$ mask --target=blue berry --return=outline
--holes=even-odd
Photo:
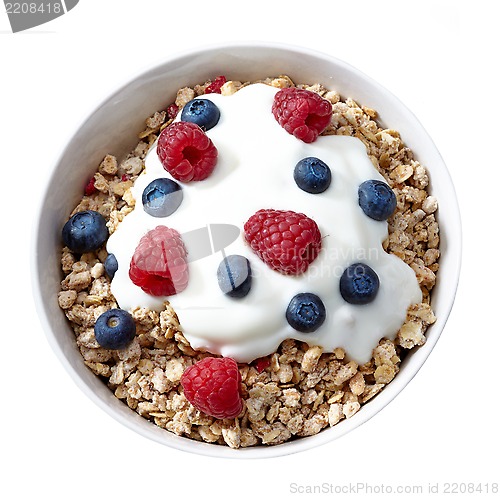
[[[205,131],[206,131],[212,128],[218,123],[220,116],[220,110],[211,100],[205,99],[194,99],[187,103],[184,107],[181,114],[181,121],[190,122],[194,123],[201,127]]]
[[[95,337],[100,346],[104,348],[116,350],[125,348],[131,343],[135,336],[136,330],[136,325],[130,313],[121,309],[110,309],[102,314],[97,320],[94,327],[94,331]]]
[[[380,283],[378,276],[372,268],[363,263],[354,263],[345,270],[340,279],[340,292],[344,300],[350,304],[359,305],[368,304],[374,300],[378,292]]]
[[[243,298],[248,294],[251,288],[252,279],[250,263],[245,257],[238,255],[229,255],[220,263],[217,272],[217,277],[219,286],[222,292],[228,296],[234,298]]]
[[[309,193],[314,194],[322,193],[330,186],[332,177],[330,169],[327,164],[315,157],[308,157],[299,161],[296,166],[294,172],[294,179],[299,188]]]
[[[104,262],[104,267],[106,272],[111,280],[112,280],[115,274],[118,269],[118,263],[116,257],[111,252],[106,258]]]
[[[106,225],[106,221],[100,213],[90,210],[75,213],[65,224],[62,231],[62,236],[64,244],[72,251],[79,254],[95,251],[105,243],[109,235],[108,229]]]
[[[291,327],[298,331],[307,333],[316,331],[324,322],[326,317],[326,310],[322,301],[317,295],[310,293],[300,293],[293,297],[288,306],[286,313],[286,318]]]
[[[183,193],[180,185],[171,179],[165,178],[159,178],[152,181],[143,191],[142,198],[143,207],[146,213],[154,217],[167,217],[177,210],[183,199]]]
[[[371,218],[378,221],[386,220],[393,214],[396,207],[397,200],[395,195],[391,188],[385,182],[378,180],[367,180],[360,185],[358,190],[359,204],[364,213]]]

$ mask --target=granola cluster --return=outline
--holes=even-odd
[[[240,364],[244,408],[237,419],[218,420],[202,413],[187,402],[180,386],[181,375],[188,366],[210,355],[192,349],[182,333],[174,310],[168,305],[161,313],[142,308],[133,309],[132,314],[137,326],[135,340],[125,350],[109,350],[101,348],[95,339],[93,327],[98,317],[108,309],[117,307],[103,264],[107,254],[105,249],[77,256],[64,246],[61,262],[64,275],[58,299],[76,335],[76,341],[86,365],[108,385],[115,395],[140,415],[175,434],[206,442],[227,445],[232,448],[279,444],[294,438],[313,435],[352,416],[394,378],[407,350],[425,343],[425,330],[436,320],[430,305],[430,296],[439,266],[439,228],[435,216],[438,201],[426,191],[430,182],[425,169],[416,159],[395,130],[379,128],[376,112],[319,85],[296,85],[316,92],[333,104],[332,123],[324,133],[355,136],[362,140],[374,165],[395,191],[397,198],[396,212],[389,220],[389,235],[384,244],[384,249],[405,261],[415,272],[423,294],[423,302],[409,307],[406,320],[394,341],[382,338],[369,362],[361,366],[347,359],[342,348],[327,354],[319,347],[289,339],[284,341],[275,353],[248,364]],[[120,222],[135,207],[130,188],[143,169],[145,155],[163,128],[172,122],[172,109],[178,110],[195,97],[204,94],[207,84],[178,90],[176,101],[168,109],[157,112],[146,120],[146,128],[139,136],[139,143],[121,162],[111,155],[104,157],[82,199],[72,213],[89,209],[97,211],[106,218],[109,230],[112,234]],[[260,81],[279,88],[296,86],[286,75]],[[222,94],[229,95],[248,84],[229,80],[222,88]]]

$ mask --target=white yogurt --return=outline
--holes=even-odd
[[[153,180],[160,177],[173,178],[163,169],[153,145],[146,159],[145,171],[139,176],[132,190],[136,203],[134,211],[127,215],[107,243],[107,250],[116,256],[119,266],[111,285],[112,291],[122,309],[145,307],[160,311],[167,299],[176,311],[184,334],[193,348],[232,357],[239,362],[248,362],[274,352],[284,339],[292,338],[322,347],[326,353],[341,346],[350,358],[361,364],[370,360],[373,349],[384,336],[393,340],[405,319],[408,306],[421,301],[422,295],[413,270],[397,257],[384,251],[381,244],[388,235],[388,222],[375,221],[364,214],[358,204],[358,186],[367,179],[384,180],[368,158],[364,144],[357,138],[341,136],[320,136],[313,144],[306,144],[286,132],[276,121],[271,111],[273,99],[277,89],[263,84],[253,84],[228,97],[216,94],[203,95],[219,107],[221,116],[218,124],[207,133],[218,150],[218,162],[212,175],[204,181],[183,184],[183,201],[177,211],[167,218],[153,218],[142,209],[142,190]],[[251,292],[244,299],[232,299],[222,293],[215,274],[224,254],[220,251],[189,263],[189,285],[182,293],[168,297],[152,297],[133,284],[128,277],[129,264],[140,238],[161,223],[184,233],[214,224],[231,224],[240,228],[241,234],[223,250],[225,255],[240,254],[250,260],[253,275]],[[297,276],[282,275],[266,266],[244,241],[242,230],[245,222],[258,210],[270,208],[304,213],[318,224],[322,235],[322,250],[304,274]],[[373,268],[380,278],[380,288],[374,302],[364,305],[351,305],[344,301],[339,292],[339,280],[345,268],[357,261],[364,262]],[[291,298],[302,292],[316,293],[325,304],[327,315],[324,324],[315,332],[305,334],[290,328],[284,314]],[[317,157],[330,166],[333,182],[324,193],[313,195],[300,190],[293,179],[294,167],[299,160],[311,156]],[[199,253],[199,247],[192,246],[186,240],[187,251]]]

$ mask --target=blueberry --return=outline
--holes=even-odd
[[[393,213],[396,207],[397,200],[395,195],[391,188],[385,182],[378,180],[369,180],[364,182],[360,185],[358,190],[359,204],[364,213],[371,218],[380,221],[388,219]]]
[[[206,131],[214,127],[218,123],[220,116],[220,110],[213,102],[207,99],[194,99],[187,103],[184,107],[181,114],[181,121],[191,122],[196,124]]]
[[[217,277],[219,286],[222,292],[228,296],[234,298],[243,298],[248,294],[251,288],[252,278],[250,263],[245,257],[238,255],[229,255],[220,263],[217,272]]]
[[[75,213],[65,224],[62,231],[62,236],[64,244],[71,250],[76,253],[80,254],[94,251],[101,247],[106,241],[109,235],[108,229],[106,225],[106,221],[100,213],[90,210]]]
[[[136,330],[136,325],[130,313],[121,309],[110,309],[102,314],[97,320],[94,327],[95,338],[101,347],[114,350],[126,348],[131,343],[135,336]]]
[[[316,194],[324,192],[330,185],[332,176],[329,166],[319,159],[314,157],[306,157],[298,162],[294,171],[294,179],[299,188],[311,194]]]
[[[114,279],[113,278],[115,274],[118,269],[118,263],[116,258],[113,253],[109,253],[104,262],[104,268],[110,279]]]
[[[286,318],[291,327],[292,327],[298,331],[307,333],[316,331],[324,322],[326,317],[326,310],[322,301],[317,295],[310,293],[301,293],[294,296],[290,302],[286,311]]]
[[[177,210],[181,203],[183,198],[183,193],[180,185],[171,179],[165,178],[158,178],[149,183],[143,191],[142,198],[143,207],[146,213],[154,217],[167,217]]]
[[[379,278],[375,271],[370,267],[363,263],[354,263],[345,270],[340,279],[340,292],[344,300],[350,304],[361,305],[372,302],[375,298],[379,289]]]

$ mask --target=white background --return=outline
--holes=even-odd
[[[424,495],[429,483],[458,482],[499,483],[498,452],[499,439],[498,380],[500,346],[498,318],[500,276],[498,263],[499,171],[499,60],[498,13],[494,12],[495,1],[331,1],[318,2],[254,1],[81,0],[74,10],[52,22],[23,33],[11,34],[6,14],[0,11],[0,147],[2,231],[0,284],[3,288],[0,360],[1,435],[0,448],[3,454],[0,483],[2,495],[129,495],[288,496],[293,485],[349,484],[424,485]],[[386,86],[416,113],[437,144],[454,179],[460,201],[464,232],[463,270],[455,307],[441,338],[422,370],[398,398],[365,425],[331,444],[299,454],[271,460],[239,461],[213,459],[174,451],[138,436],[103,413],[75,386],[48,345],[30,298],[30,234],[33,203],[61,148],[78,123],[114,89],[148,66],[181,49],[217,42],[240,40],[280,41],[307,46],[346,60]]]

